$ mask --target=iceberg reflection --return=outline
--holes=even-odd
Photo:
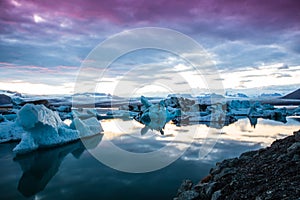
[[[26,197],[30,197],[45,189],[45,188],[54,175],[59,171],[59,167],[66,156],[71,153],[74,157],[78,159],[86,149],[91,149],[97,147],[101,140],[103,135],[99,134],[97,135],[83,139],[79,141],[62,146],[50,149],[45,149],[33,152],[28,154],[22,155],[17,155],[14,159],[15,162],[18,162],[23,172],[22,176],[19,181],[18,186],[18,190]]]

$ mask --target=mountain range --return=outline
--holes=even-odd
[[[286,95],[280,98],[285,99],[300,99],[300,89],[297,90]]]

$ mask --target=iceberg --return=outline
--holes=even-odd
[[[22,127],[26,130],[29,130],[36,127],[38,125],[43,125],[51,127],[57,131],[58,126],[62,124],[63,123],[59,117],[58,113],[51,110],[40,104],[40,105],[27,104],[22,107],[22,109],[18,112],[17,116],[18,116],[17,120]]]
[[[152,103],[148,101],[148,99],[143,96],[142,95],[141,100],[141,101],[144,107],[145,107],[139,114],[134,117],[135,120],[147,126],[143,129],[141,133],[144,134],[147,132],[148,128],[159,131],[163,136],[164,132],[163,130],[164,128],[166,123],[178,116],[180,116],[180,110],[176,109],[172,109],[171,113],[167,108],[166,110],[166,108],[164,100],[162,100],[157,104],[152,104]]]
[[[231,100],[228,104],[228,109],[231,114],[237,116],[247,116],[249,114],[251,105],[250,102],[251,101],[245,100]]]
[[[71,107],[66,105],[61,105],[57,108],[55,109],[59,112],[67,112],[67,113],[71,112]]]
[[[39,148],[55,146],[71,142],[79,139],[83,137],[91,136],[99,133],[102,131],[102,127],[96,118],[92,119],[84,120],[80,120],[79,118],[75,118],[72,123],[76,124],[72,128],[64,124],[56,111],[53,111],[47,108],[43,105],[25,104],[18,113],[17,122],[25,131],[21,137],[21,141],[13,150],[14,152],[19,153],[24,153],[35,150]]]

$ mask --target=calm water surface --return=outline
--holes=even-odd
[[[286,124],[269,120],[259,119],[255,128],[250,125],[248,119],[241,119],[235,123],[225,127],[221,130],[213,130],[213,134],[206,137],[208,129],[207,125],[197,125],[197,133],[188,130],[194,130],[195,126],[177,127],[171,124],[166,125],[165,137],[151,131],[142,137],[140,133],[142,126],[132,121],[112,120],[101,121],[104,130],[111,130],[104,132],[105,138],[107,138],[120,148],[130,152],[141,153],[159,150],[172,141],[171,155],[181,149],[184,142],[176,140],[176,135],[183,134],[189,139],[193,139],[193,142],[182,156],[170,165],[157,171],[146,173],[129,173],[121,172],[106,166],[93,157],[90,152],[94,153],[101,150],[99,143],[106,143],[101,135],[86,139],[84,143],[88,144],[87,149],[80,141],[57,148],[37,151],[23,156],[16,156],[11,152],[16,143],[0,144],[0,177],[0,199],[126,199],[172,199],[183,179],[190,178],[195,182],[206,176],[215,163],[223,159],[237,156],[245,151],[252,150],[267,146],[275,140],[292,134],[293,131],[300,129],[299,119],[289,118]],[[198,159],[199,149],[204,141],[214,141],[217,135],[218,139],[212,150],[205,158]]]

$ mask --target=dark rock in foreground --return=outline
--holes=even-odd
[[[300,195],[300,130],[293,133],[294,135],[273,142],[271,146],[260,150],[243,153],[239,158],[228,159],[216,164],[216,167],[210,170],[210,174],[196,185],[192,185],[191,181],[185,180],[178,191],[177,197],[173,198],[178,200],[189,199],[215,199],[251,199],[255,200],[274,199],[284,199],[288,200],[299,199]]]

